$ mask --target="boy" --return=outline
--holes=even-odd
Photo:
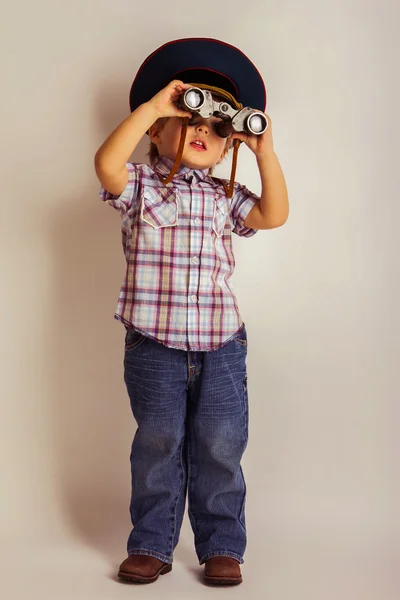
[[[240,463],[248,438],[248,405],[246,367],[247,337],[230,280],[234,267],[231,232],[250,238],[258,230],[282,226],[288,218],[288,201],[285,180],[273,147],[271,126],[260,136],[234,133],[228,141],[218,135],[216,127],[219,117],[201,118],[177,107],[179,98],[192,84],[212,90],[214,97],[222,98],[233,105],[265,110],[265,89],[260,75],[248,58],[233,46],[206,38],[177,40],[159,48],[143,63],[130,90],[131,115],[119,125],[95,154],[96,171],[102,185],[101,198],[119,211],[122,217],[122,237],[127,266],[115,316],[126,326],[124,376],[135,420],[138,425],[131,451],[132,494],[130,508],[133,527],[128,540],[128,558],[123,561],[117,575],[124,580],[148,584],[172,569],[173,551],[178,542],[188,490],[188,510],[199,564],[205,564],[204,579],[207,583],[233,585],[242,583],[241,566],[246,545],[245,508],[246,487]],[[222,181],[211,177],[208,172],[222,159],[235,138],[246,143],[256,156],[263,184],[260,199],[240,184],[235,184],[232,197],[228,198]],[[127,162],[136,145],[147,131],[151,139],[150,166]],[[184,119],[190,119],[182,154],[178,153]]]

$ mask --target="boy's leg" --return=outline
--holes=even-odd
[[[248,404],[246,370],[247,338],[244,325],[239,337],[218,350],[209,352],[189,353],[192,374],[189,387],[187,452],[189,516],[194,534],[196,551],[200,565],[213,556],[228,556],[242,563],[246,546],[245,503],[246,487],[240,462],[248,441]]]
[[[127,543],[128,555],[139,554],[151,556],[170,564],[173,559],[173,551],[178,541],[185,505],[187,479],[185,462],[181,452],[184,446],[187,396],[187,363],[186,352],[169,348],[136,332],[127,332],[124,363],[126,384],[133,414],[138,425],[132,445],[131,459],[132,491],[130,509],[133,528]]]

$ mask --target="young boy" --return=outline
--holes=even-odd
[[[126,326],[124,374],[133,414],[138,425],[131,451],[132,494],[130,508],[133,527],[128,540],[128,558],[121,564],[118,575],[123,580],[149,584],[172,569],[173,552],[178,542],[188,490],[188,510],[199,564],[205,564],[205,582],[232,585],[242,583],[241,569],[246,543],[245,508],[246,487],[240,463],[248,438],[248,402],[246,369],[247,337],[231,283],[234,266],[231,233],[250,238],[258,230],[282,226],[288,218],[288,200],[285,180],[273,147],[271,123],[263,135],[236,133],[226,140],[217,134],[218,117],[203,118],[178,108],[178,99],[191,85],[204,86],[215,96],[234,103],[265,111],[265,89],[260,75],[248,58],[234,47],[215,40],[200,38],[174,41],[159,48],[143,64],[133,84],[130,97],[131,113],[102,144],[95,157],[96,172],[102,185],[101,198],[119,211],[122,217],[122,236],[127,265],[115,316]],[[256,155],[262,183],[262,193],[260,198],[236,182],[232,197],[228,198],[222,181],[211,177],[208,172],[223,158],[235,138],[244,142]],[[140,139],[148,131],[151,140],[150,165],[127,162]],[[190,118],[179,168],[170,182],[165,181],[176,160],[184,118]]]

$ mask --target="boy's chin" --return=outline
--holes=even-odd
[[[184,156],[181,160],[181,163],[183,166],[193,170],[204,170],[209,169],[214,165],[209,163],[210,162],[205,160],[201,161],[202,160],[196,161],[192,160],[189,158]]]

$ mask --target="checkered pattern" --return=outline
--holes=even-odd
[[[115,317],[123,323],[172,348],[194,351],[207,351],[219,348],[235,337],[242,323],[231,280],[235,264],[232,245],[231,231],[240,236],[250,237],[258,231],[244,227],[244,220],[257,201],[257,197],[244,186],[236,183],[233,197],[228,200],[220,180],[210,177],[207,170],[194,170],[181,166],[171,183],[166,186],[160,181],[159,175],[166,177],[174,162],[161,156],[153,168],[141,163],[127,163],[129,177],[127,187],[119,197],[102,188],[99,193],[101,198],[119,211],[122,218],[122,239],[126,263],[126,275],[119,296]]]

